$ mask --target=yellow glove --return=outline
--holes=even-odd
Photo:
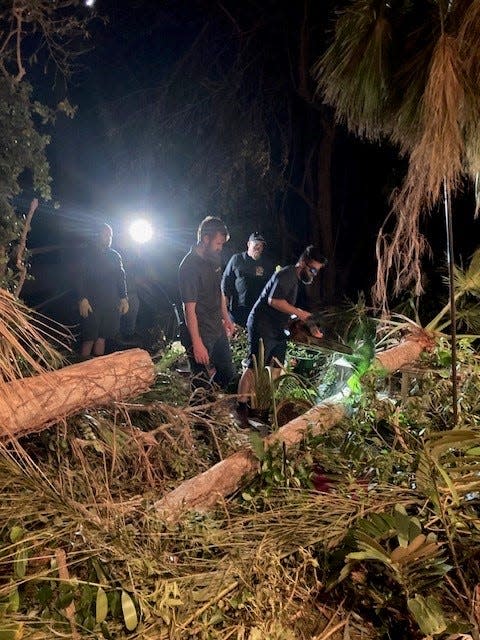
[[[93,310],[87,298],[82,298],[79,302],[79,312],[82,318],[87,318],[89,313],[93,313]]]
[[[119,307],[119,311],[121,315],[126,315],[124,314],[128,313],[129,307],[128,299],[126,298],[121,298],[120,301]]]

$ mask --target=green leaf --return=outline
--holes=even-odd
[[[24,627],[23,623],[17,623],[4,627],[0,627],[0,640],[21,640],[23,637],[23,631]]]
[[[57,601],[57,604],[59,608],[63,609],[68,607],[72,602],[74,598],[74,592],[73,590],[69,588],[69,589],[62,592]]]
[[[14,574],[16,577],[21,579],[25,577],[28,560],[28,551],[23,544],[17,549],[15,554],[14,563]]]
[[[134,602],[128,593],[122,590],[121,598],[121,602],[124,620],[126,628],[130,631],[133,631],[137,627],[138,623],[138,618]]]
[[[108,599],[106,594],[103,588],[99,587],[97,591],[96,602],[96,622],[99,623],[103,622],[106,619],[108,611]]]
[[[476,446],[466,451],[465,454],[469,456],[480,456],[480,446]]]
[[[53,593],[52,589],[49,584],[45,583],[39,587],[36,597],[39,603],[43,606],[45,606],[50,603],[52,599]]]
[[[16,587],[10,592],[9,596],[8,601],[8,609],[9,611],[14,613],[18,612],[20,605],[20,598],[18,589]]]
[[[120,594],[118,590],[112,590],[108,595],[109,604],[111,613],[113,617],[119,617],[121,614],[121,599]]]
[[[88,614],[85,618],[83,622],[83,626],[90,631],[92,631],[95,627],[95,619],[92,614]]]
[[[423,633],[429,636],[439,634],[445,631],[447,627],[440,605],[432,596],[425,598],[417,594],[414,598],[408,598],[407,603],[408,607],[413,616]]]
[[[347,559],[358,560],[358,561],[369,560],[377,560],[386,564],[391,564],[390,559],[385,553],[380,553],[374,549],[370,549],[365,551],[352,552],[347,555]]]
[[[18,542],[23,538],[24,534],[24,529],[20,526],[16,525],[11,528],[10,533],[10,538],[11,542],[15,544],[16,543]]]
[[[265,456],[265,446],[263,440],[258,433],[251,433],[249,437],[250,442],[253,452],[259,461],[263,461]]]
[[[101,626],[101,631],[105,639],[106,638],[108,640],[113,640],[113,636],[111,635],[107,625],[105,622],[102,622],[100,626]]]

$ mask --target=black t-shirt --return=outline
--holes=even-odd
[[[221,279],[221,264],[201,257],[196,252],[193,247],[179,265],[179,283],[180,295],[183,303],[196,302],[196,312],[200,336],[205,344],[221,335],[223,331],[221,302],[222,298],[220,285]]]
[[[298,293],[299,281],[296,270],[295,265],[290,265],[273,274],[265,286],[259,298],[255,304],[250,314],[248,322],[250,326],[251,322],[257,327],[262,327],[262,331],[269,332],[273,335],[283,333],[284,329],[287,327],[290,315],[275,309],[267,303],[269,298],[286,300],[290,304],[295,305]]]
[[[272,274],[273,270],[273,266],[269,260],[262,255],[258,260],[255,260],[245,252],[233,255],[229,261],[223,274],[222,281],[222,291],[229,299],[229,307],[234,318],[238,312],[246,317],[260,295],[265,285]]]
[[[126,280],[121,257],[118,252],[110,248],[93,247],[85,253],[80,266],[77,284],[78,299],[87,298],[94,308],[99,307],[108,307],[117,306],[120,298],[127,297]]]

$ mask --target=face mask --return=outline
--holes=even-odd
[[[299,278],[302,283],[306,285],[311,285],[313,281],[314,277],[314,274],[312,274],[308,267],[303,267],[299,275]]]

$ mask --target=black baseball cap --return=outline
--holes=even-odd
[[[262,234],[258,232],[253,232],[249,237],[248,241],[251,242],[263,242],[266,246],[266,242]]]

